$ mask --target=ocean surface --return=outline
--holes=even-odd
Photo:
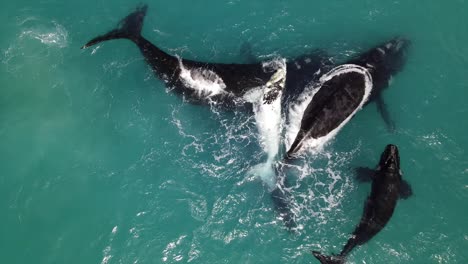
[[[0,263],[256,263],[319,263],[309,252],[319,250],[329,254],[338,253],[359,221],[371,184],[355,181],[354,166],[375,167],[386,143],[399,145],[403,176],[413,187],[414,195],[406,200],[400,200],[393,216],[385,228],[368,243],[355,249],[348,258],[348,263],[468,263],[468,35],[468,2],[462,0],[440,1],[297,1],[261,0],[150,1],[143,29],[144,36],[166,52],[186,58],[203,61],[244,63],[247,59],[239,51],[244,42],[251,45],[253,55],[261,60],[277,57],[292,58],[319,48],[340,62],[398,35],[412,40],[406,65],[383,93],[397,131],[389,132],[373,103],[364,108],[317,154],[303,156],[287,173],[293,183],[291,189],[299,229],[294,233],[288,232],[274,210],[267,186],[258,178],[249,176],[250,169],[265,159],[252,113],[225,111],[204,105],[189,104],[170,90],[153,75],[136,46],[128,40],[115,40],[84,50],[79,49],[88,40],[111,29],[138,5],[139,1],[56,1],[52,0],[34,1],[3,1],[0,17]]]

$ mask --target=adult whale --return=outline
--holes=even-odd
[[[379,164],[377,169],[371,177],[372,183],[372,190],[366,201],[363,214],[359,224],[355,229],[350,238],[339,255],[333,256],[326,256],[317,251],[312,252],[315,257],[323,264],[335,264],[344,263],[347,255],[357,246],[364,244],[375,236],[388,222],[393,214],[398,198],[408,198],[412,193],[411,188],[407,182],[402,179],[400,168],[400,159],[397,146],[388,144],[381,156]]]
[[[292,106],[289,112],[290,116],[289,120],[301,120],[300,125],[291,121],[290,132],[286,135],[287,157],[293,157],[301,150],[305,141],[312,147],[319,147],[334,136],[365,104],[372,100],[376,101],[385,121],[389,123],[390,119],[382,99],[382,90],[387,87],[392,76],[400,70],[404,64],[406,51],[409,43],[406,39],[396,38],[372,49],[362,54],[357,58],[349,61],[345,64],[336,67],[322,76],[309,92],[304,93],[299,103]]]
[[[138,6],[135,11],[120,21],[117,27],[105,34],[94,38],[84,45],[82,49],[95,45],[104,41],[115,39],[128,39],[136,44],[154,73],[172,89],[185,97],[190,102],[215,102],[230,107],[239,105],[238,102],[247,102],[242,97],[250,90],[268,85],[277,86],[272,78],[279,71],[285,71],[277,67],[283,65],[276,60],[267,62],[242,64],[230,63],[210,63],[185,59],[170,55],[151,43],[141,35],[143,21],[147,11],[147,5]],[[290,65],[300,65],[296,68],[315,70],[319,69],[322,64],[322,58],[316,53],[312,53],[308,58],[301,57],[300,60],[289,62],[285,70],[296,69]],[[303,78],[312,80],[310,73]]]

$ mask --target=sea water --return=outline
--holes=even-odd
[[[189,104],[166,88],[151,72],[134,44],[125,40],[114,40],[82,51],[80,47],[90,39],[109,30],[141,1],[3,1],[0,17],[0,263],[319,263],[309,252],[339,253],[360,218],[370,184],[356,182],[354,172],[356,166],[374,167],[387,143],[399,145],[403,177],[413,186],[414,196],[399,202],[388,225],[368,243],[355,249],[348,258],[349,263],[468,263],[468,153],[467,121],[468,107],[468,3],[462,0],[417,2],[411,1],[213,1],[150,1],[142,35],[168,53],[195,60],[244,63],[249,61],[238,52],[245,42],[251,45],[253,55],[263,61],[278,57],[292,58],[321,48],[338,63],[396,36],[404,36],[412,41],[407,63],[402,72],[396,75],[383,96],[396,125],[396,132],[388,132],[373,103],[365,107],[317,154],[306,156],[287,166],[294,211],[301,229],[293,233],[288,232],[274,210],[268,190],[258,178],[248,178],[249,169],[265,160],[254,116],[250,113],[225,111],[215,107]]]

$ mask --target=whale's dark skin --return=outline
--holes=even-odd
[[[395,131],[395,126],[394,121],[391,119],[383,98],[382,92],[389,86],[391,78],[396,74],[402,70],[406,62],[407,54],[410,45],[410,41],[400,37],[379,45],[376,47],[347,62],[347,63],[359,65],[368,69],[372,75],[373,81],[373,88],[369,98],[366,104],[373,102],[376,102],[377,108],[390,131]]]
[[[141,35],[143,21],[147,11],[147,6],[143,5],[120,21],[116,29],[92,39],[81,48],[84,49],[108,40],[119,39],[127,39],[135,43],[156,76],[164,81],[166,85],[192,103],[207,103],[216,102],[227,108],[237,108],[244,105],[239,98],[251,89],[265,85],[276,71],[267,69],[252,55],[249,44],[243,44],[241,52],[249,62],[244,64],[232,63],[233,64],[201,62],[176,57],[169,54],[159,48]],[[286,105],[295,99],[301,93],[308,83],[318,80],[323,69],[331,65],[331,61],[323,51],[314,50],[286,62],[286,80],[282,100],[282,109],[287,109]],[[187,68],[191,69],[195,68],[209,70],[213,72],[221,78],[226,86],[225,90],[227,93],[215,96],[207,97],[186,86],[180,79],[180,62]],[[287,197],[282,190],[275,189],[271,194],[276,208],[282,215],[289,228],[295,227],[292,214],[289,210]],[[249,106],[243,110],[249,110]]]
[[[167,53],[157,47],[141,35],[142,24],[147,11],[147,5],[143,5],[123,19],[119,24],[118,28],[95,38],[86,43],[82,48],[86,48],[107,40],[118,39],[122,38],[131,40],[137,45],[148,64],[157,76],[177,92],[184,95],[190,101],[202,101],[206,99],[203,95],[199,95],[195,90],[186,87],[179,77],[181,71],[180,62],[188,69],[201,68],[212,71],[221,77],[226,86],[226,90],[227,94],[216,96],[208,99],[214,101],[232,101],[231,95],[242,96],[249,88],[258,87],[264,85],[274,73],[274,71],[265,71],[261,63],[251,64],[234,64],[208,63],[178,58]]]
[[[399,198],[407,198],[412,194],[411,187],[402,178],[400,167],[400,159],[398,149],[395,145],[388,144],[383,152],[377,170],[371,175],[372,183],[372,187],[371,192],[366,201],[363,214],[361,219],[351,236],[339,255],[333,256],[326,256],[317,251],[312,251],[313,255],[323,264],[335,264],[344,263],[346,257],[354,248],[367,242],[373,238],[378,232],[382,230],[392,217]],[[361,179],[367,175],[361,176]]]
[[[82,48],[87,48],[103,41],[115,39],[129,39],[137,45],[148,64],[156,75],[162,80],[172,89],[182,95],[189,101],[194,103],[219,102],[223,105],[230,107],[236,106],[239,101],[238,98],[242,96],[251,89],[265,85],[270,79],[275,72],[275,69],[269,69],[261,63],[249,63],[245,64],[227,63],[213,63],[203,62],[185,59],[170,55],[157,47],[141,35],[143,21],[147,11],[147,4],[139,7],[132,13],[122,19],[117,28],[103,35],[96,37],[85,44]],[[226,93],[210,96],[206,96],[206,94],[201,94],[185,85],[180,77],[181,70],[180,63],[187,69],[197,69],[201,71],[206,70],[211,71],[221,78],[225,85],[225,89]],[[313,70],[318,70],[322,64],[322,59],[315,56],[305,62]],[[202,74],[204,78],[216,78],[212,74],[208,74],[206,72]],[[310,78],[308,73],[304,78]]]
[[[325,82],[309,104],[304,112],[299,132],[287,153],[288,158],[293,157],[301,148],[303,141],[312,138],[319,138],[325,136],[339,126],[358,106],[362,99],[364,91],[364,83],[357,73],[346,73]],[[345,63],[357,65],[366,69],[370,74],[372,78],[372,89],[368,99],[367,103],[375,101],[382,116],[387,125],[391,130],[394,129],[394,125],[390,118],[382,97],[382,91],[387,87],[392,76],[402,69],[404,64],[406,51],[409,44],[407,40],[397,38],[376,47]]]
[[[295,139],[287,153],[287,157],[291,157],[300,150],[304,141],[310,138],[319,138],[325,136],[335,129],[350,116],[361,103],[365,93],[365,76],[356,72],[351,72],[334,77],[330,80],[324,83],[315,95],[305,110],[301,122],[301,127]]]

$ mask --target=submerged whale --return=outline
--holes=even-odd
[[[292,136],[295,129],[297,131],[293,141],[290,136],[287,153],[287,157],[293,157],[301,150],[305,141],[313,148],[321,146],[330,139],[369,101],[376,101],[378,108],[387,124],[391,123],[389,116],[382,99],[382,90],[387,87],[392,76],[402,69],[405,59],[406,49],[409,43],[406,39],[397,38],[378,46],[343,64],[334,68],[327,73],[320,77],[319,81],[307,92],[303,94],[300,103],[291,106],[290,115],[296,115],[296,119],[291,116],[290,120],[298,120],[297,116],[303,116],[300,125],[290,123]]]
[[[333,256],[326,256],[317,251],[312,252],[315,257],[323,264],[335,264],[344,263],[347,255],[351,252],[354,247],[361,245],[372,239],[388,222],[393,214],[396,205],[399,198],[408,198],[412,193],[411,188],[407,182],[403,180],[400,168],[400,159],[397,146],[388,144],[381,156],[377,170],[372,174],[360,175],[361,179],[370,176],[372,183],[372,190],[366,201],[363,214],[360,222],[355,229],[350,238],[339,255]],[[363,171],[370,172],[370,168]]]
[[[183,96],[189,101],[199,103],[219,103],[225,106],[234,107],[241,102],[248,102],[242,97],[249,91],[275,81],[273,77],[279,69],[271,66],[276,64],[270,62],[241,64],[231,63],[213,63],[190,60],[171,55],[160,49],[141,35],[143,21],[147,11],[147,5],[138,6],[135,11],[120,21],[117,27],[105,34],[94,38],[84,45],[82,49],[87,48],[107,40],[120,39],[128,39],[136,44],[153,72],[172,89]],[[288,63],[286,70],[317,71],[326,60],[316,53],[311,53],[310,57],[301,57]],[[301,77],[307,81],[314,79],[310,73]],[[299,83],[294,83],[297,87]]]

